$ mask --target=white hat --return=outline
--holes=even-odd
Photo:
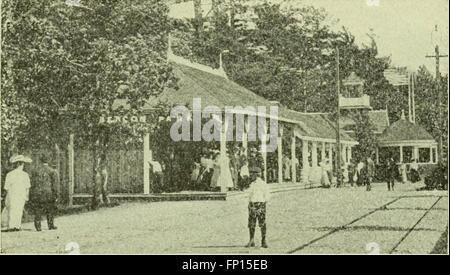
[[[10,158],[10,162],[12,163],[21,161],[20,162],[30,163],[32,162],[31,158],[26,157],[22,155],[15,155]]]

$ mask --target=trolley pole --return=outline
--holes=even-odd
[[[337,158],[336,162],[337,170],[337,187],[339,187],[342,185],[342,181],[341,160],[341,152],[340,131],[340,106],[339,102],[340,96],[340,75],[339,64],[340,66],[339,59],[339,49],[337,46],[336,51],[336,75],[337,91],[336,89],[337,95],[337,118],[336,141],[337,145],[336,152]]]

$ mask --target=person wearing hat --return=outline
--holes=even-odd
[[[262,240],[261,245],[263,248],[267,248],[266,237],[266,204],[269,198],[269,189],[267,184],[261,177],[261,172],[262,170],[258,167],[252,167],[250,170],[251,183],[249,189],[249,203],[248,208],[249,212],[248,223],[250,238],[249,242],[246,247],[255,247],[254,237],[256,225],[257,220],[261,230],[261,234]]]
[[[47,218],[47,222],[49,230],[54,230],[58,228],[54,224],[54,216],[57,210],[57,201],[59,197],[59,177],[57,171],[49,166],[48,161],[48,157],[44,154],[40,156],[40,165],[32,172],[33,184],[30,191],[30,203],[34,216],[34,224],[37,231],[41,231],[41,225],[42,215],[45,214]]]
[[[2,213],[2,227],[7,227],[7,231],[20,231],[21,227],[21,222],[25,203],[29,200],[30,179],[29,175],[23,169],[25,163],[32,163],[31,159],[22,155],[18,155],[11,157],[10,162],[15,165],[15,169],[9,172],[6,176],[4,189],[7,191],[5,208]]]
[[[416,182],[420,181],[420,175],[418,171],[419,171],[419,166],[417,162],[417,159],[412,159],[410,166],[410,178],[412,183],[416,183]]]
[[[386,176],[388,191],[394,191],[394,187],[396,174],[398,169],[394,159],[391,157],[389,157],[386,164]]]

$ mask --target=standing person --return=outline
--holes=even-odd
[[[297,178],[299,178],[301,173],[300,172],[298,168],[299,166],[299,162],[297,158],[298,157],[294,157],[293,161],[291,161],[291,169],[297,169],[295,170],[296,172],[296,179],[292,179],[293,184],[294,183],[298,182]],[[292,174],[292,171],[291,172]]]
[[[199,163],[196,161],[194,161],[193,168],[191,175],[191,185],[192,185],[194,190],[196,190],[198,186],[198,182],[200,173],[200,167],[201,169],[200,163]]]
[[[219,177],[217,181],[217,186],[220,187],[224,187],[228,190],[231,190],[234,186],[233,180],[230,168],[230,161],[227,155],[225,154],[223,155],[219,153],[218,157],[219,173]]]
[[[213,160],[211,159],[212,153],[207,151],[206,149],[205,149],[200,161],[201,168],[200,171],[199,180],[202,184],[204,190],[210,190],[210,186],[212,178],[213,168]]]
[[[393,158],[391,157],[390,157],[387,162],[386,168],[387,182],[388,191],[394,191],[394,186],[397,168],[397,166]]]
[[[329,160],[328,159],[324,159],[320,164],[321,170],[321,183],[322,187],[330,187],[330,180],[328,176],[329,162]]]
[[[366,160],[366,166],[365,164],[366,170],[366,181],[367,187],[366,185],[366,190],[369,191],[371,190],[371,184],[375,174],[375,165],[373,161],[369,156]]]
[[[353,159],[350,159],[350,161],[348,165],[348,174],[349,182],[352,188],[354,185],[355,168],[355,165]]]
[[[236,149],[234,149],[229,158],[230,162],[230,167],[233,184],[233,188],[236,189],[237,189],[238,183],[238,178],[239,168],[238,170],[239,163],[239,159],[238,150]]]
[[[407,182],[407,178],[406,165],[405,163],[400,163],[399,168],[400,176],[401,174],[402,184],[403,184]]]
[[[356,169],[357,180],[357,185],[360,186],[364,184],[363,176],[362,173],[364,166],[365,166],[363,160],[362,162],[362,158],[358,163]]]
[[[417,161],[417,159],[413,159],[411,164],[410,165],[410,178],[412,183],[414,183],[420,181],[420,176],[419,171],[418,173],[419,167]]]
[[[29,190],[31,186],[29,174],[23,171],[25,163],[31,163],[32,160],[22,155],[17,155],[10,158],[10,162],[15,165],[15,169],[9,172],[6,176],[4,189],[6,190],[6,198],[5,207],[2,212],[2,227],[7,227],[7,231],[21,231],[21,223],[25,202],[29,200]]]
[[[284,155],[283,158],[283,168],[284,180],[289,181],[291,178],[291,161],[287,155]]]
[[[47,155],[41,155],[40,160],[41,162],[37,168],[32,172],[33,184],[30,191],[30,202],[33,214],[35,215],[34,224],[37,231],[41,231],[41,223],[42,215],[45,214],[47,218],[48,230],[54,230],[58,228],[54,224],[54,219],[57,209],[57,203],[59,196],[59,177],[57,171],[49,166]]]
[[[242,162],[242,166],[240,170],[240,183],[239,187],[241,191],[248,188],[249,186],[249,179],[250,175],[248,166],[248,162],[247,159],[243,159]]]
[[[219,187],[218,182],[220,174],[220,163],[219,161],[220,155],[218,152],[214,152],[213,159],[213,173],[211,179],[210,188],[214,190],[215,189],[218,187]]]
[[[349,181],[348,165],[347,163],[343,163],[341,168],[343,179],[343,184],[348,183]]]
[[[254,237],[256,225],[257,220],[261,231],[261,246],[266,249],[268,246],[266,242],[266,205],[270,195],[268,186],[266,182],[262,179],[261,174],[262,170],[258,167],[252,167],[250,171],[251,179],[252,183],[250,184],[249,193],[249,201],[248,210],[249,212],[248,223],[250,239],[246,247],[255,247]]]
[[[248,159],[248,163],[249,167],[259,167],[263,172],[264,166],[264,160],[262,155],[255,147],[251,147],[250,152]]]

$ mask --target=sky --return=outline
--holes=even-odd
[[[434,45],[438,42],[440,49],[440,54],[449,54],[449,0],[290,0],[290,4],[294,6],[311,5],[317,8],[324,8],[330,17],[330,22],[337,19],[338,23],[332,27],[339,30],[343,25],[354,35],[358,44],[369,43],[367,33],[374,33],[380,56],[390,56],[393,66],[407,67],[411,71],[416,71],[420,65],[425,65],[434,75],[435,71],[435,58],[425,58],[426,55],[434,55]],[[172,13],[193,14],[193,10],[184,4],[176,9],[172,9]],[[440,73],[448,73],[448,57],[440,59]],[[203,8],[207,9],[210,4],[211,0],[202,0]],[[432,34],[436,25],[438,25],[438,34]],[[275,3],[283,0],[270,0]]]
[[[367,2],[378,2],[375,0],[294,0],[292,5],[312,5],[319,8],[324,8],[331,17],[339,20],[338,26],[344,25],[355,36],[357,43],[368,43],[367,33],[371,30],[375,35],[380,56],[390,56],[394,66],[405,66],[410,70],[415,71],[423,63],[434,75],[435,71],[435,60],[431,58],[425,58],[426,55],[434,55],[434,41],[438,41],[441,54],[449,54],[449,0],[379,0],[378,5],[368,5]],[[440,60],[440,71],[448,73],[448,57]],[[438,27],[438,35],[432,35],[436,23]]]

